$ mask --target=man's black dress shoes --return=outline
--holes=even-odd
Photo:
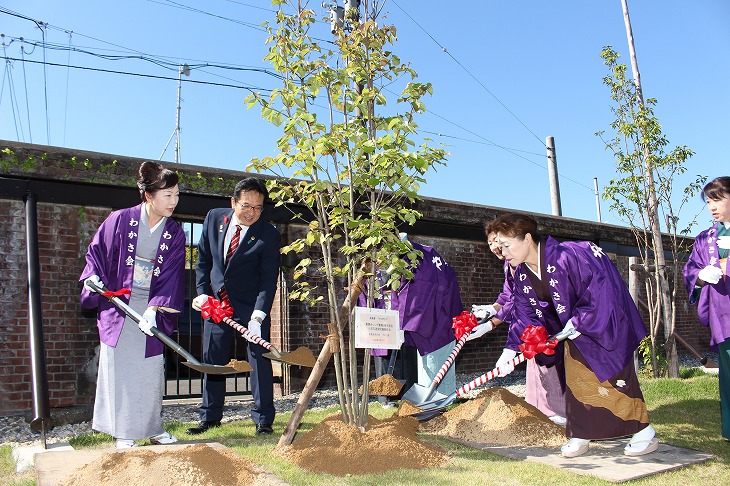
[[[201,421],[197,426],[193,427],[187,429],[187,433],[191,435],[197,435],[203,433],[211,428],[218,427],[222,424],[219,420],[217,421]]]
[[[264,435],[268,435],[273,433],[273,429],[271,424],[257,424],[256,430],[256,434],[257,436]]]

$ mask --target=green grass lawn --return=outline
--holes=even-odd
[[[612,484],[605,481],[532,462],[513,460],[431,436],[421,435],[423,439],[431,441],[450,452],[452,459],[443,467],[423,470],[393,471],[376,475],[341,477],[311,473],[269,453],[277,444],[279,435],[256,437],[253,425],[249,420],[225,424],[196,437],[215,440],[232,449],[292,485],[434,485],[457,484],[533,485],[549,483],[579,485]],[[727,484],[730,479],[730,444],[721,438],[718,376],[685,371],[682,379],[642,379],[641,383],[653,425],[661,442],[715,454],[716,458],[707,462],[633,481],[629,484],[652,485],[664,485]],[[9,446],[0,446],[0,484],[17,485],[34,485],[33,474],[20,476],[15,474]],[[93,433],[75,437],[71,444],[76,448],[110,447],[112,438],[104,434]],[[298,433],[304,434],[325,417],[338,409],[333,408],[325,411],[309,411],[305,415]],[[191,424],[173,423],[165,427],[181,440],[193,439],[184,430]],[[377,418],[386,418],[394,413],[394,409],[383,409],[378,405],[372,405],[369,413]],[[278,414],[275,424],[275,431],[282,431],[291,414]]]

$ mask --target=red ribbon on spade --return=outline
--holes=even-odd
[[[531,359],[536,355],[542,353],[549,356],[555,354],[554,348],[560,343],[555,339],[548,339],[548,335],[546,329],[542,326],[528,325],[520,337],[523,343],[519,345],[519,350],[525,355],[526,359]]]
[[[462,311],[460,314],[452,318],[452,326],[456,339],[458,340],[466,334],[468,335],[478,324],[476,316],[470,312],[466,311]]]
[[[121,289],[114,291],[109,290],[102,292],[101,291],[101,295],[108,298],[119,297],[123,295],[131,294],[131,290],[126,288],[121,288]]]
[[[201,316],[205,319],[209,318],[216,323],[220,323],[225,318],[231,318],[234,314],[234,310],[227,301],[223,302],[213,297],[209,296],[206,302],[201,307]]]

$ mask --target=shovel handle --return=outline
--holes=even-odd
[[[228,317],[224,317],[222,321],[241,333],[245,339],[252,343],[257,344],[261,346],[270,351],[274,352],[276,350],[270,343],[259,336],[253,334],[245,327]]]
[[[445,375],[448,371],[462,348],[467,341],[469,335],[470,334],[466,333],[458,340],[454,348],[439,371],[437,373],[433,380],[432,386],[438,386],[443,379]]]
[[[500,368],[497,367],[457,389],[456,394],[459,397],[480,386],[500,375]],[[512,359],[510,363],[515,367],[526,360],[526,358],[522,352]]]
[[[157,327],[153,326],[150,329],[154,336],[177,353],[186,359],[186,361],[196,364],[200,364],[198,360],[187,351],[178,343],[158,329]],[[106,297],[134,321],[138,324],[143,320],[142,316],[125,302],[117,296]],[[103,284],[101,288],[90,282],[89,285],[93,290],[101,295],[108,290]]]

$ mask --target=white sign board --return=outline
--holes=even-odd
[[[357,307],[355,311],[355,347],[360,348],[383,349],[400,349],[404,339],[404,333],[400,328],[398,311],[394,310],[378,309],[373,308]]]

